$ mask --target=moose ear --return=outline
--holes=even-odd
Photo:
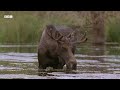
[[[51,36],[52,36],[52,32],[54,31],[55,27],[52,25],[46,25],[46,30],[48,35]]]
[[[63,37],[59,32],[59,30],[58,32],[54,25],[48,25],[46,26],[47,30],[46,28],[48,34],[51,38],[55,40],[59,40]]]

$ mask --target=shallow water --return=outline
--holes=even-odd
[[[39,74],[38,70],[37,53],[37,45],[0,45],[0,79],[14,79],[12,78],[21,79],[120,79],[120,46],[116,45],[100,46],[89,46],[87,47],[83,46],[79,46],[77,49],[75,56],[77,60],[78,65],[77,66],[77,73],[75,74],[71,73],[71,74],[66,73],[62,71],[52,72],[47,72],[44,74]]]

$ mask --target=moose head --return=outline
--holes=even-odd
[[[59,62],[61,62],[62,66],[66,65],[68,71],[69,70],[76,70],[77,68],[77,63],[74,55],[75,47],[76,44],[84,42],[87,40],[86,35],[86,33],[84,33],[80,39],[80,41],[76,41],[75,39],[75,35],[76,31],[74,30],[67,35],[65,36],[60,33],[58,29],[57,31],[57,28],[53,25],[48,25],[46,31],[47,29],[47,32],[48,36],[56,42],[57,42],[57,44],[56,53],[59,59]]]

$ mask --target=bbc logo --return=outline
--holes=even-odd
[[[9,19],[13,18],[13,15],[4,15],[4,18],[11,18]]]

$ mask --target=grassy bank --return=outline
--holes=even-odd
[[[111,18],[112,23],[108,23],[106,27],[106,30],[107,40],[105,41],[110,42],[116,42],[120,43],[120,19],[118,18]]]
[[[46,25],[47,24],[62,24],[67,25],[74,24],[78,24],[79,21],[75,15],[77,14],[75,14],[70,12],[68,12],[72,14],[70,14],[65,15],[67,14],[64,12],[58,13],[60,12],[53,13],[55,12],[50,13],[52,12],[37,12],[33,11],[35,12],[8,12],[13,15],[14,18],[12,19],[7,19],[3,18],[3,17],[5,13],[6,12],[1,12],[0,19],[0,43],[5,44],[3,43],[12,44],[10,43],[15,44],[25,44],[23,43],[35,44],[39,41],[41,34],[44,29],[44,28]],[[78,22],[76,22],[77,20]],[[74,18],[71,18],[72,17]]]
[[[0,44],[36,44],[38,43],[41,36],[41,34],[44,29],[44,27],[48,24],[55,24],[72,25],[77,25],[84,26],[90,21],[90,17],[89,13],[83,12],[81,13],[69,11],[67,12],[63,11],[59,12],[55,11],[53,12],[47,11],[43,11],[39,12],[35,11],[28,12],[24,11],[14,11],[8,12],[0,11]],[[120,42],[120,32],[119,27],[120,29],[120,23],[118,19],[114,19],[116,20],[112,20],[112,23],[109,23],[105,24],[106,30],[106,34],[107,38],[106,41],[115,42]],[[7,19],[3,18],[5,14],[11,14],[13,15],[13,19]],[[89,36],[89,31],[88,34]],[[116,23],[117,21],[117,25]]]

